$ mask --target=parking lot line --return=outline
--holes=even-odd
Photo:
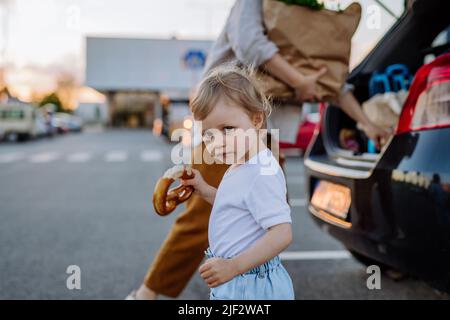
[[[306,205],[307,201],[305,198],[292,198],[288,200],[290,201],[289,202],[290,206],[295,207],[304,207]]]
[[[60,156],[60,154],[56,152],[41,152],[43,153],[38,153],[31,156],[30,158],[30,162],[35,163],[47,163],[55,160],[59,158]]]
[[[287,183],[290,184],[301,184],[301,185],[305,184],[305,179],[303,175],[293,175],[291,176],[287,175]]]
[[[73,163],[83,163],[88,161],[91,159],[91,155],[89,153],[85,152],[78,152],[76,153],[71,154],[67,157],[67,161]]]
[[[146,150],[141,153],[141,160],[145,162],[153,162],[162,160],[163,156],[162,152],[155,150]]]
[[[126,152],[120,151],[113,151],[106,154],[105,159],[106,162],[123,162],[127,160],[128,156]]]
[[[287,261],[294,260],[332,260],[347,259],[351,258],[351,254],[347,251],[343,250],[338,250],[336,251],[300,251],[284,252],[280,254],[280,258]]]
[[[0,154],[0,163],[10,163],[21,160],[25,157],[24,156],[22,153],[7,153],[3,154]]]

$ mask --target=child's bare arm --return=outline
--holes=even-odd
[[[199,269],[201,276],[211,288],[215,287],[230,280],[236,276],[243,273],[268,261],[284,250],[292,242],[292,231],[290,222],[272,226],[265,235],[255,242],[255,244],[237,256],[231,259],[212,258],[207,260]]]
[[[282,223],[269,228],[267,233],[257,241],[252,246],[235,257],[233,259],[239,274],[241,274],[270,260],[288,247],[292,240],[292,229],[290,223]]]
[[[194,169],[191,170],[194,172],[194,178],[186,180],[181,180],[182,185],[190,185],[194,187],[195,191],[195,193],[199,194],[203,199],[211,204],[213,204],[216,196],[217,189],[208,184],[203,178],[201,174],[198,170]]]

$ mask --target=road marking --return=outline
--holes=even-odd
[[[307,200],[303,198],[291,198],[293,199],[289,199],[289,204],[294,207],[302,207],[306,206],[307,202]]]
[[[305,184],[305,180],[304,176],[291,176],[287,175],[287,183],[290,184]]]
[[[127,160],[128,156],[126,152],[120,151],[114,151],[107,153],[105,157],[105,161],[110,162],[123,162]]]
[[[141,153],[141,160],[145,162],[153,162],[162,160],[163,156],[162,152],[154,150],[146,150]]]
[[[47,163],[55,160],[59,158],[60,156],[60,154],[56,152],[41,152],[43,153],[38,153],[31,156],[30,158],[30,162],[35,163]]]
[[[337,251],[302,251],[284,252],[279,255],[282,260],[331,260],[348,259],[352,257],[348,251],[342,250]]]
[[[0,163],[9,163],[21,160],[25,157],[24,156],[22,153],[8,153],[4,154],[0,154]]]
[[[89,153],[83,152],[78,152],[76,153],[71,154],[67,157],[67,161],[73,163],[83,163],[88,161],[91,159],[91,155]]]

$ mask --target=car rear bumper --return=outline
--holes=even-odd
[[[377,162],[371,167],[362,168],[358,161],[355,166],[340,164],[325,155],[313,151],[321,149],[311,147],[305,161],[306,188],[308,196],[308,209],[318,224],[350,249],[387,265],[416,274],[434,276],[436,265],[441,265],[443,273],[449,271],[450,263],[443,264],[442,261],[450,261],[450,128],[402,134],[395,136]],[[343,220],[315,207],[310,203],[315,187],[320,179],[345,186],[351,189],[351,204],[347,218]],[[320,143],[320,135],[314,143]]]

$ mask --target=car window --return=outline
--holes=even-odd
[[[359,0],[362,10],[361,20],[357,30],[352,40],[352,48],[350,60],[350,70],[357,66],[375,46],[385,34],[402,15],[405,9],[405,0]],[[356,2],[353,0],[336,0],[328,2],[335,3],[339,3],[339,7],[344,9],[353,2]]]
[[[435,47],[446,44],[450,42],[450,24],[449,26],[439,33],[437,37],[433,40],[432,45],[432,47]]]
[[[21,110],[3,110],[3,111],[1,114],[3,119],[20,119],[24,118],[24,112]]]
[[[449,26],[439,33],[433,41],[431,47],[434,48],[445,45],[450,43],[450,24]],[[436,58],[436,54],[429,54],[424,57],[424,64],[430,62]]]

